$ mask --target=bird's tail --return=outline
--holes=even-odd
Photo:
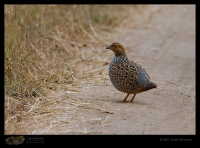
[[[157,85],[155,83],[151,82],[150,84],[149,82],[149,87],[152,88],[157,88]]]
[[[149,82],[143,90],[145,91],[155,88],[157,88],[157,85],[155,83],[151,82]]]

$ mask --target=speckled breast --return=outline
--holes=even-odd
[[[138,83],[137,75],[137,71],[135,66],[133,66],[129,60],[125,57],[117,57],[115,56],[111,63],[109,67],[109,76],[112,83],[115,88],[120,91],[127,93],[136,93],[140,87]]]

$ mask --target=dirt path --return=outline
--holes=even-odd
[[[126,94],[118,91],[113,87],[108,77],[108,64],[98,66],[93,70],[103,69],[99,75],[105,79],[98,83],[103,85],[79,84],[83,91],[75,93],[63,92],[56,92],[52,100],[60,106],[53,106],[47,110],[44,109],[41,113],[31,116],[31,120],[18,122],[12,124],[9,120],[5,128],[5,134],[195,134],[195,103],[196,99],[195,88],[195,21],[195,6],[182,5],[152,5],[142,14],[134,14],[133,20],[127,20],[127,24],[123,24],[111,34],[109,34],[109,44],[115,42],[119,42],[123,44],[127,50],[127,54],[130,60],[140,63],[142,67],[146,69],[151,78],[158,86],[158,88],[137,95],[133,102],[121,103]],[[114,55],[111,51],[105,49],[106,45],[102,45],[97,49],[103,52],[98,56],[109,64]],[[130,101],[132,95],[127,99]],[[42,122],[46,118],[47,122]]]
[[[110,43],[117,41],[125,45],[129,59],[136,61],[142,65],[148,72],[152,79],[158,86],[158,88],[147,92],[142,93],[137,95],[133,103],[127,102],[126,104],[118,101],[122,101],[126,94],[117,91],[111,84],[109,80],[107,82],[109,86],[88,86],[89,89],[83,93],[75,96],[81,99],[89,101],[87,107],[82,108],[82,121],[71,127],[68,134],[144,134],[195,134],[195,49],[195,6],[171,6],[153,6],[148,10],[152,13],[152,18],[137,29],[130,29],[130,27],[126,29],[122,28],[116,31]],[[111,51],[106,51],[102,58],[109,55],[109,59],[106,61],[110,62],[114,56]],[[105,73],[108,74],[108,65],[105,65]],[[148,15],[147,11],[144,15]]]

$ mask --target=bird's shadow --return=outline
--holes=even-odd
[[[147,105],[145,104],[147,103],[143,102],[137,100],[133,100],[133,102],[129,101],[124,102],[123,100],[109,99],[96,99],[99,101],[106,102],[115,103],[128,104],[134,104],[143,105]]]
[[[103,99],[98,99],[100,102],[100,100],[104,102],[108,102],[112,103],[110,102],[115,103],[128,104],[135,104],[142,105],[146,105],[147,103],[135,100],[132,101],[134,102],[128,101],[124,102],[123,100],[119,100],[113,99],[114,100],[106,99],[101,100]]]
[[[114,101],[117,103],[121,103],[126,104],[124,103],[130,104],[134,104],[145,105],[147,104],[143,102],[133,101],[134,102],[129,101],[123,102],[125,101]]]

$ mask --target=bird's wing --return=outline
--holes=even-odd
[[[141,69],[144,73],[146,73],[150,80],[150,77],[147,72],[146,72],[144,68],[143,68],[137,63],[135,63],[136,67]]]
[[[134,61],[129,61],[129,67],[128,65],[130,74],[131,77],[134,77],[134,82],[135,86],[134,84],[135,88],[136,89],[141,90],[142,88],[143,87],[139,84],[138,77],[138,68],[137,63],[133,62]]]

